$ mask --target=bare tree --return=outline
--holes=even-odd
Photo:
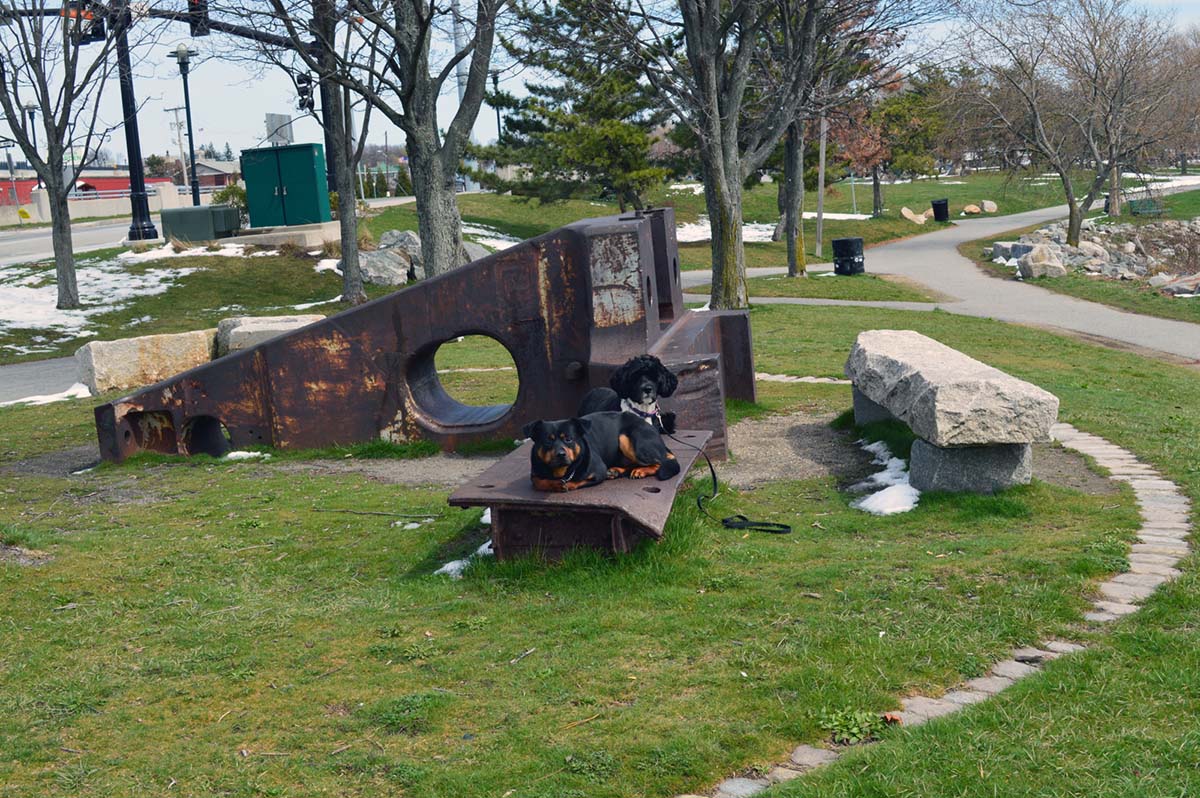
[[[958,100],[971,109],[973,115],[1001,128],[1023,144],[1033,159],[1044,163],[1059,176],[1069,208],[1067,243],[1077,246],[1084,215],[1113,176],[1119,181],[1121,165],[1134,163],[1144,151],[1169,137],[1180,126],[1195,122],[1196,108],[1177,108],[1172,99],[1177,88],[1200,78],[1179,56],[1180,41],[1167,18],[1123,0],[1051,0],[1037,4],[964,1],[961,7],[967,28],[962,37],[965,56],[980,69],[976,78],[962,82]]]
[[[280,25],[306,66],[324,80],[335,82],[361,97],[404,132],[417,207],[423,264],[428,277],[462,265],[466,259],[455,192],[457,172],[484,97],[500,0],[476,0],[473,19],[459,13],[457,1],[445,6],[429,0],[348,0],[344,7],[325,0],[315,5],[311,0],[264,0],[276,24]],[[449,125],[443,128],[438,118],[437,101],[451,76],[460,69],[464,72],[459,107]],[[458,39],[448,53],[439,53],[438,43]],[[348,48],[336,35],[348,28],[352,43]],[[457,24],[459,36],[452,36],[450,29]]]
[[[89,159],[81,156],[94,152],[112,129],[100,121],[99,104],[108,79],[116,70],[116,52],[122,35],[127,35],[133,24],[129,6],[124,0],[115,0],[111,5],[48,3],[44,0],[0,0],[0,106],[3,110],[14,141],[41,179],[49,198],[57,288],[57,308],[79,308],[67,193]]]

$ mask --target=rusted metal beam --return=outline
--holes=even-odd
[[[709,453],[724,456],[724,396],[754,400],[753,364],[748,315],[744,312],[687,313],[683,307],[673,210],[665,209],[638,214],[583,220],[243,351],[226,356],[95,409],[101,455],[117,462],[139,451],[221,455],[230,448],[261,444],[290,450],[383,439],[400,442],[426,438],[451,451],[464,442],[516,437],[529,419],[570,417],[590,386],[606,384],[609,373],[631,356],[652,352],[683,377],[679,393],[663,405],[679,414],[679,425],[714,431]],[[513,405],[469,407],[453,399],[440,384],[434,355],[444,342],[473,334],[489,336],[504,345],[516,365],[520,385]]]

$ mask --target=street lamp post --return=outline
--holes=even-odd
[[[132,23],[130,7],[126,4],[119,20],[120,30],[116,37],[119,82],[130,179],[131,223],[128,236],[130,241],[142,241],[158,238],[158,233],[151,219],[145,181],[137,119],[137,106],[134,94],[131,63],[127,33]]]
[[[197,55],[197,51],[189,49],[186,45],[181,43],[172,53],[178,64],[183,83],[185,110],[188,134],[190,169],[190,180],[193,206],[200,206],[200,192],[197,180],[195,152],[188,78],[190,58]]]
[[[36,115],[38,107],[34,102],[29,102],[24,108],[28,115],[30,124],[30,129],[32,136],[32,141],[35,153],[38,149],[37,140]],[[41,190],[42,186],[40,171],[36,173],[37,181],[36,187]]]

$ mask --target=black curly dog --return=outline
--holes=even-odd
[[[591,390],[584,396],[577,415],[582,416],[597,412],[620,411],[636,414],[648,423],[661,434],[673,434],[675,430],[675,413],[661,411],[658,404],[660,398],[671,396],[677,388],[678,379],[656,356],[642,355],[630,359],[613,373],[610,379],[610,388],[599,387]]]

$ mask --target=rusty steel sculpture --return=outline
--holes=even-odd
[[[679,428],[713,431],[706,451],[720,458],[725,454],[724,397],[755,400],[749,317],[746,311],[690,312],[683,305],[673,210],[662,209],[631,215],[582,220],[240,352],[230,354],[94,409],[101,454],[105,460],[120,461],[139,451],[220,456],[234,447],[257,445],[299,449],[382,439],[401,442],[425,438],[450,451],[465,442],[519,437],[522,426],[531,419],[570,417],[589,388],[607,384],[610,373],[632,355],[654,353],[679,376],[679,389],[662,406],[676,413]],[[442,386],[434,362],[440,345],[462,335],[488,335],[504,345],[516,365],[520,385],[512,405],[468,406],[453,399]]]

